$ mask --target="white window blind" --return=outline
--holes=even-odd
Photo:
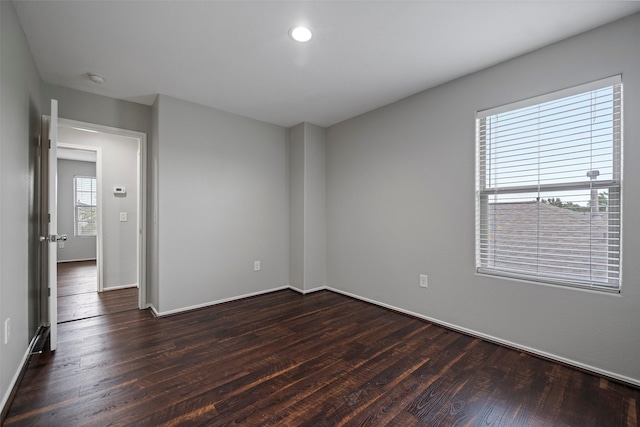
[[[622,102],[622,88],[620,76],[534,99],[481,112],[477,114],[476,235],[476,266],[479,273],[495,274],[567,285],[618,291],[621,283],[621,254]]]
[[[97,198],[96,177],[74,176],[74,236],[97,236]]]

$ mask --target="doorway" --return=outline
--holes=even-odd
[[[78,197],[69,200],[66,217],[74,221],[73,226],[67,229],[68,241],[59,243],[58,286],[62,292],[57,298],[67,298],[74,303],[73,313],[60,311],[57,323],[132,308],[146,309],[145,262],[145,234],[146,196],[145,187],[146,135],[142,133],[65,119],[59,119],[58,128],[58,159],[73,156],[85,156],[84,161],[90,163],[94,160],[95,174],[78,171],[65,184],[61,182],[62,170],[58,170],[58,195],[63,184],[76,190],[76,181],[80,181],[91,189],[91,178],[95,179],[94,203],[88,203],[91,197],[84,198],[81,207],[77,206]],[[85,213],[91,204],[95,204],[95,230],[93,238],[86,233],[87,221],[78,223],[78,210]],[[75,251],[68,251],[70,245],[71,234],[74,239]],[[62,215],[59,202],[58,215],[59,223]],[[93,244],[93,252],[88,249]],[[59,234],[66,233],[60,229]]]
[[[99,297],[97,250],[97,221],[98,213],[101,209],[97,199],[97,189],[101,183],[97,178],[97,160],[101,147],[93,147],[84,149],[58,142],[57,159],[57,208],[58,234],[64,237],[57,244],[57,285],[58,323],[92,317],[100,314],[102,310]]]

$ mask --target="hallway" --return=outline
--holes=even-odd
[[[101,293],[97,293],[97,270],[95,261],[80,261],[76,262],[58,263],[58,323],[62,323],[82,319],[108,314],[137,309],[138,303],[138,288],[129,288],[106,291]]]

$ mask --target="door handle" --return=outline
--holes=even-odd
[[[41,236],[39,237],[40,242],[49,241],[47,242],[55,243],[58,241],[67,241],[68,236],[65,234],[61,235],[59,235]]]

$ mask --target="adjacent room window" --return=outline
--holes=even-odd
[[[74,236],[97,236],[97,200],[96,177],[74,176],[74,198],[75,202],[74,211]]]
[[[622,81],[618,76],[604,80],[477,113],[476,236],[476,266],[478,272],[602,290],[619,291],[621,282],[621,258],[622,104]]]

